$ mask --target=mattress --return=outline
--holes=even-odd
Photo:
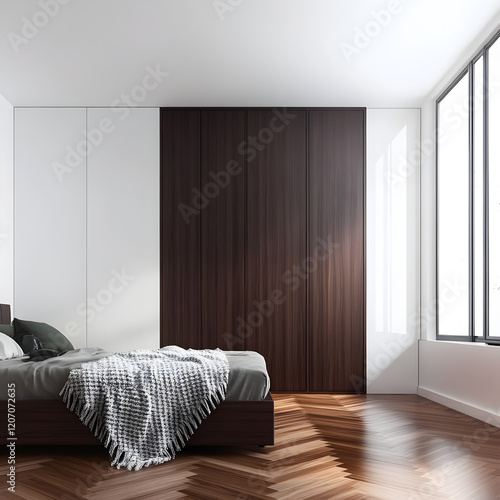
[[[40,362],[26,362],[27,356],[0,361],[0,378],[2,382],[0,390],[0,400],[7,400],[7,384],[16,383],[16,400],[54,400],[61,399],[59,394],[67,379],[70,371],[86,362],[95,361],[113,354],[100,348],[80,348],[68,352],[63,355]],[[264,358],[255,351],[225,351],[230,367],[228,386],[226,401],[248,401],[263,400],[268,394],[270,387],[270,382]]]

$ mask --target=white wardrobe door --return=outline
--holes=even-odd
[[[367,114],[367,165],[366,169],[367,229],[367,392],[371,394],[380,393],[408,394],[417,392],[418,382],[418,353],[420,297],[420,138],[420,111],[416,109],[368,109]]]
[[[14,224],[14,314],[18,318],[49,323],[66,334],[75,347],[85,346],[86,332],[85,314],[86,292],[86,181],[84,138],[85,126],[85,110],[73,108],[60,109],[42,108],[16,108],[15,113]]]
[[[116,109],[88,109],[87,122],[88,138],[93,147],[89,149],[87,160],[87,253],[88,284],[87,317],[88,346],[95,346],[114,351],[126,351],[136,349],[153,349],[159,347],[159,115],[158,109],[144,108],[128,109],[117,114]]]
[[[13,305],[13,264],[14,260],[13,251],[13,152],[13,106],[0,95],[0,303]]]

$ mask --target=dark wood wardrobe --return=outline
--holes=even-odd
[[[265,356],[273,391],[365,392],[365,108],[161,108],[161,345],[176,344],[186,348],[220,348],[226,350],[255,350]]]

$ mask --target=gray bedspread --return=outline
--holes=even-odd
[[[63,355],[40,362],[25,362],[26,357],[4,360],[0,361],[0,400],[7,400],[7,384],[16,383],[16,399],[23,400],[47,400],[62,399],[59,394],[67,379],[70,371],[85,362],[94,361],[113,354],[100,348],[81,348],[70,351]],[[238,401],[263,400],[271,387],[264,358],[258,353],[251,351],[224,351],[228,359],[230,370],[226,401]]]

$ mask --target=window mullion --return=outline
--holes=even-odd
[[[474,252],[474,235],[475,231],[474,224],[474,70],[472,60],[469,64],[469,110],[468,114],[469,126],[468,136],[469,144],[469,340],[474,342],[475,336],[475,275]]]
[[[484,287],[484,306],[483,311],[484,317],[483,324],[485,341],[489,338],[489,91],[488,87],[489,75],[489,50],[484,50],[483,69],[483,164],[484,172],[483,176],[484,222],[484,229],[483,233],[484,243],[483,247]]]

